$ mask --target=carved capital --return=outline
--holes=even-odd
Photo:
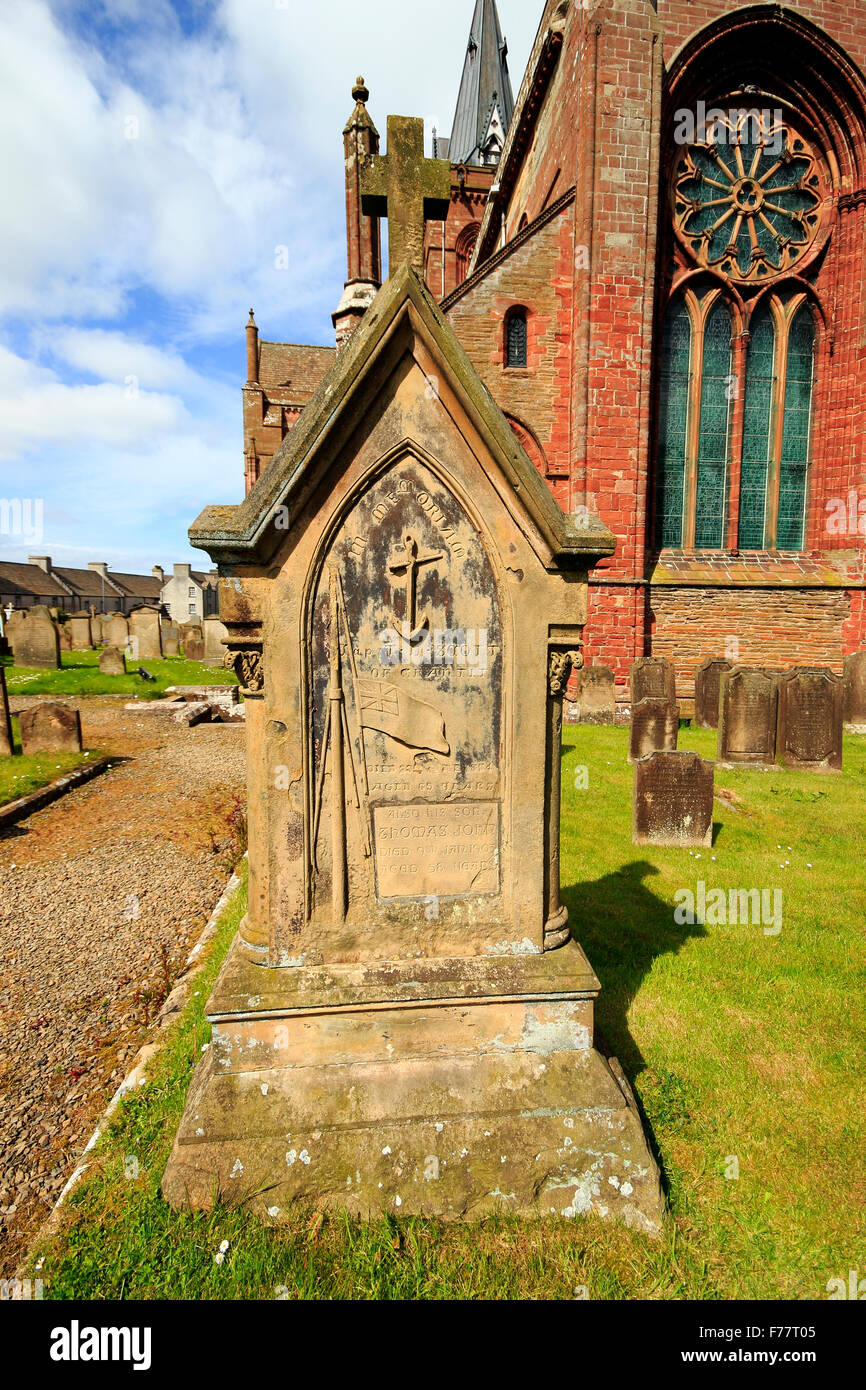
[[[261,696],[264,688],[263,655],[260,647],[247,646],[241,648],[229,647],[224,658],[225,669],[233,670],[239,682],[241,693],[245,698]]]
[[[580,670],[585,662],[581,650],[571,649],[569,650],[551,650],[549,654],[548,675],[548,685],[550,696],[555,699],[564,695],[569,680],[573,670]]]

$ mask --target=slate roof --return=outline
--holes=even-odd
[[[38,566],[22,563],[0,561],[0,592],[7,594],[34,595],[47,598],[69,597],[65,589]]]

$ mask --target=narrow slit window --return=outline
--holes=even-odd
[[[522,310],[514,310],[509,314],[506,325],[506,363],[509,368],[527,368],[527,347],[528,341],[526,312]]]

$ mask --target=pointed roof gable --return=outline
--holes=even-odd
[[[500,152],[509,128],[514,107],[514,101],[507,62],[507,45],[503,39],[495,0],[476,0],[476,4],[449,146],[449,157],[453,163],[480,165],[497,161],[485,157],[494,112],[498,111],[503,137],[496,146]]]
[[[501,471],[503,501],[549,567],[587,568],[615,551],[615,539],[599,519],[586,513],[578,520],[563,513],[459,343],[453,329],[416,273],[405,264],[387,281],[292,431],[287,435],[245,501],[235,506],[206,507],[189,531],[190,542],[220,564],[261,564],[269,562],[328,464],[357,432],[365,416],[377,408],[385,382],[406,355],[418,354],[418,340],[442,379],[446,382]]]

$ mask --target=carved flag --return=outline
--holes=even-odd
[[[361,723],[363,727],[382,732],[411,748],[423,749],[446,755],[450,754],[450,746],[445,737],[445,723],[440,711],[389,681],[360,677],[358,683]]]

